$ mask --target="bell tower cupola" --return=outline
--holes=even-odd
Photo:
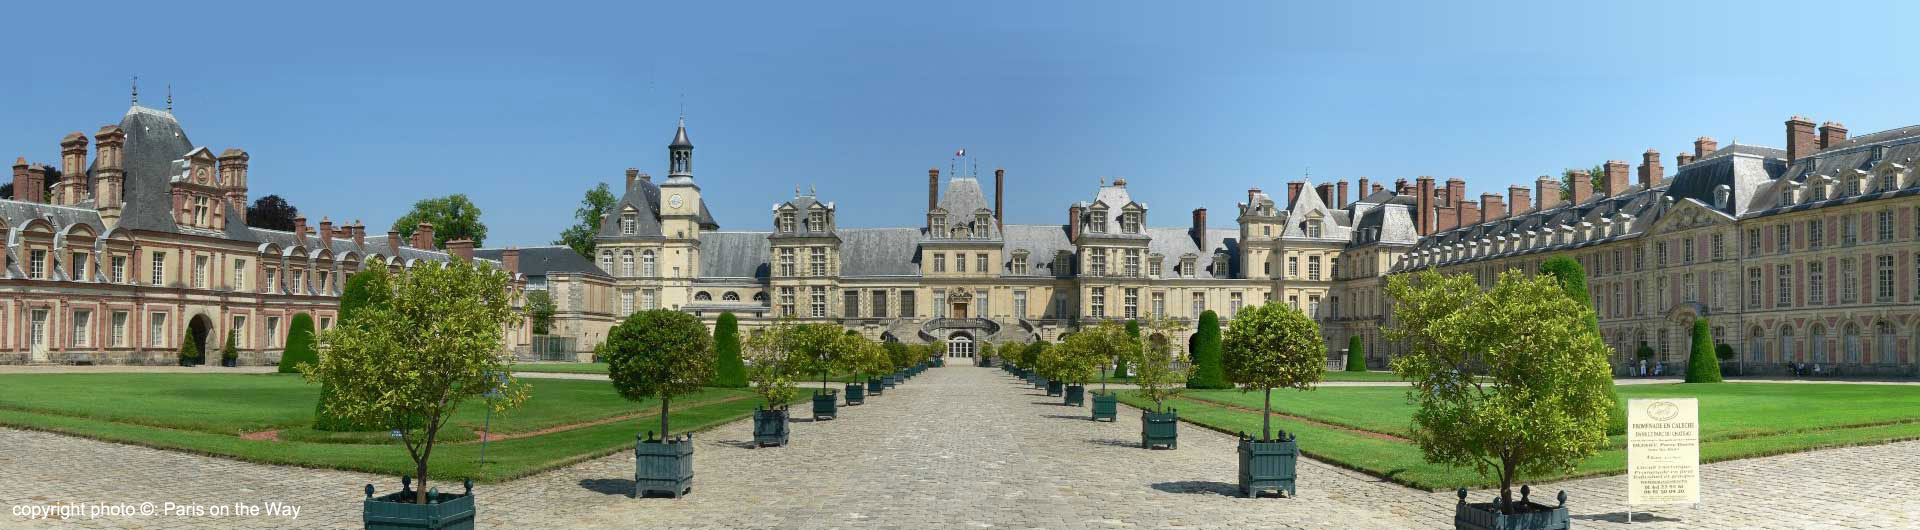
[[[684,117],[681,117],[674,137],[669,146],[670,158],[669,179],[692,179],[691,160],[691,155],[693,148],[686,131]]]

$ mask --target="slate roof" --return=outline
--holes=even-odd
[[[771,232],[731,232],[703,231],[698,235],[701,246],[701,263],[700,278],[752,278],[764,280],[770,276],[769,258],[770,248],[768,237]]]
[[[1148,228],[1144,231],[1152,239],[1148,247],[1149,254],[1158,254],[1162,256],[1163,277],[1182,277],[1184,272],[1179,269],[1181,258],[1192,253],[1196,259],[1194,278],[1230,278],[1239,277],[1238,248],[1238,230],[1234,228],[1207,228],[1202,241],[1196,242],[1190,228]],[[1229,271],[1213,271],[1213,255],[1221,252],[1228,253]]]
[[[570,247],[562,245],[519,248],[519,273],[529,277],[543,277],[551,273],[571,273],[589,275],[604,278],[612,278],[609,274],[601,270],[591,261],[581,256]],[[479,259],[501,261],[504,249],[500,248],[476,249],[473,255]]]
[[[946,230],[942,233],[951,234],[954,227],[964,227],[971,231],[975,231],[976,214],[985,209],[990,215],[986,229],[990,238],[999,237],[998,228],[991,215],[992,210],[976,178],[965,176],[957,176],[949,178],[937,206],[946,212]]]
[[[1048,277],[1070,277],[1073,270],[1072,257],[1075,246],[1068,240],[1066,227],[1062,225],[1038,225],[1006,224],[1004,237],[1002,272],[1010,271],[1011,259],[1016,251],[1025,250],[1028,254],[1028,276]],[[1063,263],[1054,263],[1060,251],[1068,252],[1068,260]]]
[[[861,229],[842,229],[837,232],[840,238],[841,276],[846,277],[879,276],[918,276],[920,271],[918,253],[922,230],[915,228],[865,228]]]
[[[1124,233],[1121,221],[1127,204],[1134,204],[1143,211],[1148,208],[1147,204],[1134,202],[1122,179],[1116,179],[1114,183],[1102,185],[1097,191],[1094,201],[1077,203],[1081,207],[1086,208],[1084,215],[1091,216],[1095,205],[1105,206],[1106,231],[1100,233],[1082,232],[1081,237],[1089,237],[1115,239],[1143,239],[1149,236],[1143,233],[1135,234]]]

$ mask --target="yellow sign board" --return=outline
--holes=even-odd
[[[1657,504],[1697,504],[1699,500],[1699,427],[1697,398],[1664,398],[1660,399],[1631,399],[1628,404],[1628,505]]]

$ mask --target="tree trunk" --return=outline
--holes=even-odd
[[[663,444],[667,440],[669,431],[669,411],[670,397],[662,397],[662,406],[660,414],[661,430],[660,440]]]
[[[1263,407],[1263,436],[1262,441],[1271,441],[1270,417],[1271,403],[1271,388],[1266,388]]]
[[[1502,458],[1501,483],[1501,496],[1502,512],[1510,515],[1515,513],[1512,496],[1512,487],[1515,472],[1513,463],[1509,460]]]
[[[433,443],[437,433],[436,418],[429,420],[424,446],[417,461],[417,470],[418,483],[416,487],[416,504],[424,504],[428,503],[427,494],[428,488],[429,468],[428,464],[433,447]]]

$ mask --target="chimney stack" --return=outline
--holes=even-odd
[[[1618,160],[1608,160],[1604,165],[1602,182],[1610,196],[1616,196],[1624,192],[1630,186],[1627,173],[1629,165],[1625,162]],[[1575,200],[1576,204],[1583,203],[1585,199]],[[1591,181],[1589,178],[1589,193],[1593,191],[1591,187]],[[1642,184],[1646,182],[1643,177]]]
[[[59,195],[56,199],[60,204],[77,205],[87,197],[89,188],[85,172],[88,138],[83,132],[72,132],[60,141],[62,156],[62,181],[59,186]]]
[[[1004,225],[1003,208],[1004,186],[1004,178],[1005,172],[1004,168],[996,168],[994,173],[995,177],[994,215],[996,223],[996,230],[1001,233],[1004,239]]]
[[[1192,211],[1192,227],[1190,230],[1190,236],[1195,242],[1197,247],[1201,248],[1205,248],[1207,222],[1207,210],[1204,208],[1198,208]]]
[[[1395,187],[1395,195],[1404,195],[1408,193],[1409,188],[1408,181],[1404,178],[1400,178],[1396,180]]]
[[[390,230],[387,234],[387,242],[392,256],[389,256],[389,263],[395,263],[399,258],[399,253],[402,246],[399,232]]]
[[[1364,198],[1372,193],[1369,187],[1369,179],[1365,177],[1358,178],[1355,199],[1357,201]]]
[[[352,235],[352,239],[354,246],[358,249],[364,249],[365,226],[357,219],[350,228]]]
[[[626,184],[625,190],[631,190],[633,187],[638,176],[639,170],[636,168],[628,168],[625,170]]]
[[[1333,201],[1333,196],[1334,186],[1330,183],[1324,183],[1316,186],[1315,190],[1322,204],[1331,207],[1338,207]]]
[[[1295,181],[1287,183],[1288,194],[1286,208],[1291,209],[1293,205],[1297,200],[1300,193],[1304,187],[1305,183],[1301,181]]]
[[[1067,223],[1069,242],[1077,241],[1080,232],[1083,207],[1077,205],[1069,207],[1069,219]]]
[[[938,193],[939,185],[938,181],[939,173],[937,168],[930,168],[928,172],[929,179],[928,196],[928,205],[927,207],[929,211],[937,207]]]
[[[1819,129],[1819,144],[1821,149],[1827,149],[1836,147],[1847,139],[1848,132],[1844,125],[1838,122],[1833,122],[1829,121],[1822,124]]]
[[[1508,217],[1515,217],[1532,211],[1533,207],[1531,200],[1530,190],[1523,186],[1509,186],[1508,213]]]
[[[1585,171],[1574,171],[1572,178],[1572,204],[1577,205],[1586,203],[1592,197],[1593,191],[1590,174]],[[1608,161],[1606,165],[1609,179],[1613,178],[1613,169],[1617,163],[1622,168],[1618,173],[1624,183],[1624,162],[1616,161]]]
[[[1817,150],[1814,125],[1810,119],[1799,115],[1795,115],[1785,122],[1787,138],[1787,148],[1790,160],[1796,160],[1812,154]]]
[[[1466,200],[1466,184],[1464,180],[1456,177],[1450,178],[1446,181],[1446,205],[1453,207],[1461,206]]]
[[[413,240],[412,247],[431,250],[436,248],[435,241],[434,226],[430,223],[422,222],[417,225],[416,230],[413,234]]]
[[[29,191],[33,186],[30,180],[29,164],[25,161],[24,157],[18,157],[13,167],[13,178],[12,180],[14,192],[13,200],[24,202],[31,202],[28,197],[31,195]]]
[[[1644,188],[1651,189],[1657,187],[1663,182],[1664,172],[1659,158],[1660,154],[1657,150],[1649,148],[1643,155],[1643,163],[1638,170],[1641,184]],[[1617,191],[1609,190],[1609,194],[1617,194]]]
[[[1345,209],[1348,205],[1348,181],[1342,180],[1337,182],[1337,204],[1333,205],[1334,208],[1338,208]]]
[[[1694,160],[1702,159],[1710,156],[1718,149],[1716,140],[1711,137],[1705,136],[1699,136],[1694,143]]]
[[[122,150],[126,137],[124,131],[116,125],[102,126],[95,136],[97,147],[95,185],[96,206],[105,225],[109,227],[116,226],[122,210],[125,175],[122,158]],[[244,224],[245,216],[244,193],[241,206],[237,208],[240,219]],[[239,185],[244,188],[244,180]]]
[[[1480,216],[1479,222],[1486,222],[1501,218],[1506,213],[1503,204],[1501,195],[1490,193],[1484,193],[1481,195]]]
[[[305,244],[308,225],[304,216],[296,216],[295,221],[294,234],[297,244]]]
[[[502,251],[502,263],[504,268],[511,274],[519,274],[519,249],[512,247],[508,247]]]
[[[1378,193],[1383,190],[1382,184],[1375,183],[1371,185],[1371,189],[1369,193]]]
[[[471,239],[459,239],[449,240],[446,244],[448,253],[466,260],[473,260],[474,243]]]
[[[1435,220],[1436,214],[1433,203],[1434,191],[1434,183],[1432,177],[1422,176],[1416,179],[1417,183],[1415,193],[1416,211],[1416,218],[1419,235],[1433,235],[1436,225]]]
[[[1678,170],[1680,166],[1684,166],[1693,162],[1696,159],[1692,153],[1682,152],[1676,155],[1676,170]]]
[[[1538,210],[1543,211],[1557,207],[1562,199],[1558,180],[1548,176],[1542,175],[1536,181],[1536,187],[1535,194],[1539,203]]]
[[[328,217],[324,216],[319,226],[319,237],[322,248],[331,248],[331,241],[333,237],[333,224]]]

